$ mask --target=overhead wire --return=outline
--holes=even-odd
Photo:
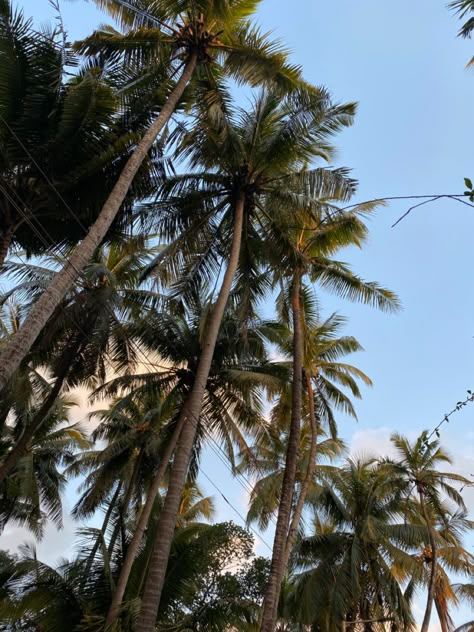
[[[252,490],[252,485],[248,479],[242,473],[236,474],[231,464],[227,455],[203,423],[202,425],[203,429],[211,443],[209,444],[212,450],[222,463],[227,467],[234,478],[247,494],[250,494]],[[54,240],[44,227],[42,227],[43,234],[34,224],[21,207],[8,194],[3,188],[2,190],[7,196],[10,202],[30,226],[35,233],[41,240],[44,246],[48,248],[54,245]],[[39,164],[23,144],[11,128],[9,128],[11,132],[21,145],[23,149],[34,163],[45,178],[48,185],[52,188],[80,226],[85,228],[79,218],[41,168]],[[140,364],[153,368],[158,367],[155,363],[149,362],[149,357],[137,342],[129,338],[130,344],[136,348],[142,356],[140,360]],[[109,306],[105,303],[105,308],[114,319],[119,326],[123,326],[116,318]],[[199,423],[199,419],[194,416],[190,419],[188,413],[188,418],[196,428]],[[62,266],[65,261],[52,251],[53,256]],[[16,196],[27,209],[27,207],[21,199],[16,191],[13,190]],[[114,361],[106,351],[108,359],[113,367]],[[79,324],[80,323],[74,322],[78,329],[85,335]],[[75,269],[78,277],[84,276],[82,272]],[[52,243],[48,243],[45,239],[43,233],[50,239]],[[65,310],[61,305],[60,309]],[[275,523],[275,518],[271,518]],[[243,519],[247,526],[247,521]],[[34,217],[33,212],[30,216]],[[223,493],[219,492],[225,497]]]

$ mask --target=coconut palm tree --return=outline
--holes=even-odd
[[[189,474],[193,479],[197,474],[200,450],[203,442],[216,440],[222,442],[229,458],[233,462],[233,446],[237,445],[242,449],[245,444],[244,432],[253,432],[260,422],[261,404],[257,389],[263,381],[279,382],[279,376],[272,376],[272,367],[266,365],[266,353],[258,326],[246,328],[246,343],[242,342],[241,323],[231,310],[225,316],[219,333],[204,395],[203,409],[197,426],[194,447],[194,455]],[[98,393],[112,395],[119,391],[128,390],[128,399],[146,398],[152,401],[165,392],[176,408],[180,409],[192,390],[202,350],[202,332],[206,325],[203,314],[210,318],[210,296],[196,296],[186,304],[179,301],[161,311],[157,311],[134,323],[131,332],[143,348],[157,356],[161,364],[161,370],[146,370],[141,373],[122,376],[101,387]],[[171,420],[168,432],[169,444],[158,468],[147,491],[146,501],[141,512],[120,573],[107,620],[107,627],[116,619],[135,557],[142,540],[153,506],[182,427],[175,415]]]
[[[347,620],[346,629],[351,621],[372,619],[389,620],[404,630],[414,630],[414,623],[408,598],[404,593],[394,570],[394,563],[406,559],[422,539],[422,531],[403,521],[403,495],[386,475],[386,471],[370,461],[348,460],[338,472],[330,474],[320,493],[315,523],[315,534],[302,539],[295,547],[296,576],[293,598],[298,620],[329,632],[340,630],[343,622]]]
[[[259,4],[254,0],[197,0],[166,2],[147,0],[144,4],[136,0],[124,3],[120,0],[97,0],[97,4],[119,19],[123,25],[132,29],[125,36],[111,31],[93,36],[79,47],[82,52],[104,51],[105,56],[119,58],[119,67],[121,71],[124,56],[127,67],[145,61],[144,73],[158,63],[161,71],[166,77],[165,86],[166,96],[157,115],[133,150],[95,221],[81,242],[71,254],[68,261],[56,275],[35,304],[20,329],[0,353],[0,392],[4,388],[9,377],[22,360],[61,301],[101,243],[120,209],[139,169],[152,148],[159,134],[169,122],[196,72],[205,78],[223,73],[254,85],[269,82],[280,84],[286,89],[302,86],[299,70],[286,64],[286,53],[276,43],[269,41],[250,25],[249,18]],[[214,81],[210,89],[215,90]]]
[[[79,424],[67,425],[69,411],[74,402],[59,398],[48,414],[41,429],[27,445],[27,452],[17,462],[7,479],[3,481],[0,487],[0,526],[2,530],[9,521],[26,526],[37,536],[41,537],[46,520],[51,520],[59,529],[62,525],[62,493],[66,485],[67,479],[62,470],[72,461],[75,451],[89,449],[91,445]],[[15,427],[6,426],[2,439],[3,443],[14,442],[28,423],[28,416],[33,415],[34,403],[31,409],[25,411],[23,416],[17,418]]]
[[[288,434],[288,425],[286,417],[282,416],[282,406],[276,405],[270,416],[270,420],[259,434],[258,443],[249,447],[242,455],[237,471],[246,473],[256,480],[250,495],[247,523],[258,523],[259,529],[266,530],[277,513],[278,509],[285,463]],[[307,492],[306,496],[309,501],[317,496],[321,477],[335,467],[326,463],[333,462],[344,451],[344,445],[341,440],[326,437],[320,427],[318,435],[318,443],[319,449],[314,458],[312,477]],[[301,488],[306,482],[309,460],[312,455],[312,430],[307,423],[302,429],[300,439],[297,480]]]
[[[346,298],[372,304],[386,311],[395,311],[400,307],[395,295],[377,284],[365,282],[354,274],[346,265],[334,259],[334,255],[342,248],[349,245],[361,246],[367,235],[367,228],[362,219],[364,214],[373,210],[374,204],[363,205],[355,208],[350,212],[338,210],[336,203],[347,200],[354,191],[356,183],[343,171],[344,178],[332,180],[322,173],[312,187],[301,186],[297,195],[291,195],[281,187],[279,196],[267,206],[266,237],[274,255],[274,272],[276,280],[284,285],[283,297],[287,297],[285,312],[292,315],[293,375],[291,417],[285,471],[275,534],[272,563],[268,588],[263,607],[262,631],[269,632],[274,629],[277,613],[279,589],[284,573],[289,528],[296,472],[302,406],[304,355],[304,328],[305,316],[302,285],[305,278]],[[292,208],[291,220],[283,213]]]
[[[94,549],[97,536],[94,529],[82,529],[80,533],[81,552],[73,561],[63,560],[54,568],[38,560],[35,549],[30,546],[21,546],[21,556],[16,560],[7,559],[5,564],[0,558],[0,573],[3,579],[0,612],[1,621],[10,626],[22,622],[27,630],[39,627],[46,632],[66,632],[71,629],[96,630],[103,628],[104,616],[120,563],[120,556],[110,556],[106,546],[100,546],[101,555],[91,561],[91,553]],[[195,563],[199,558],[202,563],[209,545],[208,524],[197,521],[213,516],[213,499],[203,497],[198,487],[188,488],[182,504],[183,511],[173,545],[173,556],[176,562],[187,560],[187,565],[176,564],[169,577],[168,590],[169,603],[178,602],[193,581],[202,571]],[[133,617],[133,600],[140,585],[139,579],[145,572],[150,550],[145,547],[142,552],[134,583],[130,588],[132,595],[127,622],[129,630]],[[200,559],[196,551],[201,553]]]
[[[219,121],[206,110],[200,113],[199,122],[183,140],[180,154],[191,167],[200,171],[171,178],[165,185],[163,195],[173,218],[180,212],[179,217],[189,218],[187,229],[166,254],[178,268],[183,280],[175,286],[188,294],[220,269],[225,262],[225,270],[217,299],[207,323],[193,388],[182,410],[181,418],[186,419],[175,456],[170,483],[161,516],[155,555],[145,590],[138,626],[140,632],[150,631],[155,622],[180,495],[186,477],[205,389],[219,330],[234,280],[238,274],[242,243],[256,240],[261,220],[261,208],[264,201],[287,183],[306,181],[309,186],[322,176],[307,168],[308,160],[321,153],[325,140],[342,126],[350,122],[354,106],[333,106],[323,90],[314,95],[302,94],[292,95],[283,101],[274,94],[261,93],[250,111],[241,109],[223,111]],[[187,268],[176,262],[176,244],[180,245],[179,258],[187,242],[193,245],[191,252],[196,252],[196,241],[203,256],[192,256]],[[195,209],[190,222],[189,217],[190,207]],[[340,183],[340,173],[332,176]],[[177,220],[171,220],[169,224],[176,226]]]
[[[433,604],[435,600],[438,571],[438,546],[435,525],[436,516],[446,516],[442,501],[442,494],[446,494],[451,501],[464,511],[465,505],[462,496],[453,484],[465,485],[471,483],[468,479],[455,473],[438,471],[439,464],[451,464],[451,459],[441,448],[438,440],[431,440],[425,431],[412,444],[403,435],[393,434],[391,440],[396,449],[398,460],[391,462],[387,460],[388,470],[394,477],[398,479],[398,483],[408,497],[415,493],[419,503],[420,513],[426,529],[427,539],[425,543],[426,549],[426,558],[430,565],[427,601],[421,632],[428,632],[429,628]]]
[[[30,21],[12,9],[10,2],[3,2],[0,11],[0,81],[2,88],[0,99],[0,235],[0,269],[10,247],[22,248],[29,256],[67,245],[76,245],[94,220],[129,154],[135,136],[143,126],[143,121],[125,121],[112,87],[103,81],[103,70],[97,62],[85,65],[72,80],[67,69],[76,61],[61,40],[60,33],[35,31]],[[160,171],[159,163],[155,161],[145,164],[125,204],[124,209],[108,234],[120,235],[129,220],[133,201],[149,193],[155,177]]]
[[[130,367],[140,359],[140,355],[131,341],[126,327],[127,319],[139,316],[140,311],[156,303],[160,297],[145,286],[140,287],[140,274],[155,254],[155,249],[143,237],[136,237],[124,242],[97,249],[91,262],[86,268],[80,283],[68,294],[26,359],[36,367],[47,367],[53,379],[49,393],[0,465],[0,482],[5,478],[24,453],[27,445],[40,427],[63,388],[105,379],[108,366],[119,371]],[[44,266],[28,263],[11,261],[4,266],[4,272],[18,283],[1,298],[2,302],[15,297],[34,303],[55,273],[55,256],[44,256]]]

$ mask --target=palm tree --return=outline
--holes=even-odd
[[[343,621],[347,621],[346,630],[350,621],[388,618],[403,630],[414,630],[414,624],[409,602],[399,583],[393,564],[411,557],[410,553],[422,540],[422,531],[403,521],[403,496],[391,480],[386,477],[386,470],[369,461],[348,460],[339,471],[330,475],[320,494],[315,523],[315,535],[304,538],[295,548],[295,563],[300,571],[296,574],[293,601],[297,620],[329,632],[340,630]]]
[[[4,2],[0,11],[0,81],[2,88],[0,99],[0,210],[0,269],[11,246],[22,248],[29,256],[68,245],[75,245],[94,220],[127,158],[134,139],[143,127],[143,122],[124,118],[112,87],[103,81],[103,69],[95,62],[81,68],[73,79],[65,79],[70,75],[66,67],[75,62],[71,53],[60,40],[59,33],[34,31],[30,21],[24,19],[21,13],[13,11],[9,2]],[[151,192],[154,179],[162,168],[154,159],[142,169],[125,203],[125,210],[115,221],[109,234],[120,235],[128,221],[133,201]],[[75,217],[73,221],[65,215],[65,210]]]
[[[425,431],[412,443],[399,434],[393,434],[391,440],[397,450],[398,460],[394,462],[386,461],[392,474],[396,476],[401,487],[409,498],[416,491],[423,521],[426,528],[428,542],[426,554],[430,564],[427,602],[421,632],[428,632],[433,604],[435,599],[438,564],[438,547],[434,516],[444,516],[441,494],[446,494],[461,510],[466,508],[461,494],[451,484],[458,483],[462,485],[470,484],[469,480],[462,476],[451,472],[442,472],[437,469],[440,464],[450,464],[452,459],[441,449],[438,440],[431,441]]]
[[[459,14],[460,18],[464,19],[465,18],[474,12],[474,0],[454,0],[449,3],[449,7]],[[468,37],[470,38],[474,29],[474,17],[471,16],[463,25],[459,33],[460,37]],[[470,65],[474,62],[471,60],[469,64]]]
[[[75,451],[79,449],[85,450],[91,446],[79,424],[67,425],[69,411],[74,402],[62,399],[58,399],[48,415],[41,429],[27,445],[28,450],[16,464],[9,476],[0,486],[0,526],[2,530],[9,521],[25,525],[39,537],[42,535],[45,520],[51,520],[59,529],[62,524],[62,503],[61,496],[67,481],[62,469],[72,461]],[[28,423],[28,416],[33,415],[34,402],[32,408],[17,419],[14,428],[6,427],[1,440],[6,443],[14,441]]]
[[[252,523],[256,522],[260,530],[266,530],[277,513],[278,509],[284,471],[288,433],[287,419],[281,415],[282,406],[276,405],[272,411],[269,421],[259,434],[258,442],[243,452],[237,471],[246,473],[256,480],[250,495],[247,522]],[[317,497],[317,492],[324,474],[332,470],[335,466],[320,463],[324,461],[333,461],[340,456],[344,449],[344,445],[341,440],[326,437],[320,427],[318,435],[318,450],[312,466],[312,477],[306,492],[306,500],[311,501]],[[297,479],[301,489],[307,482],[307,475],[309,463],[309,459],[312,455],[312,429],[306,423],[302,429],[298,457]],[[293,514],[297,511],[294,503]]]
[[[96,533],[94,529],[82,529],[81,552],[73,561],[63,560],[54,568],[37,559],[36,552],[31,546],[22,546],[19,559],[0,560],[0,575],[3,579],[0,612],[1,620],[10,626],[20,622],[26,626],[18,629],[40,629],[46,632],[65,632],[72,629],[103,630],[104,616],[120,563],[120,557],[112,557],[107,550],[107,546],[101,546],[101,556],[91,561],[91,555],[95,548]],[[213,511],[212,499],[204,497],[197,486],[187,488],[182,505],[183,512],[180,516],[180,525],[173,543],[173,555],[176,560],[188,561],[188,566],[176,564],[169,578],[168,591],[169,602],[178,602],[193,581],[202,571],[193,563],[198,559],[203,562],[209,543],[209,525],[198,520],[211,518]],[[141,578],[146,570],[151,548],[144,547],[136,575]],[[128,626],[133,618],[133,600],[138,596],[132,592],[138,588],[141,581],[135,578],[135,583],[130,588],[132,594]]]
[[[367,229],[360,216],[374,209],[374,204],[362,205],[350,212],[340,211],[331,201],[345,201],[351,196],[355,188],[355,182],[347,178],[346,171],[342,169],[338,178],[330,178],[330,173],[320,172],[311,187],[300,185],[298,197],[280,188],[282,192],[275,208],[270,204],[267,210],[267,237],[274,255],[275,277],[284,287],[284,295],[288,297],[286,312],[292,314],[293,375],[291,415],[286,464],[275,535],[269,584],[263,607],[262,632],[273,631],[276,622],[279,588],[284,575],[287,544],[296,472],[302,402],[304,351],[304,313],[302,282],[305,277],[351,300],[357,300],[374,305],[386,311],[395,311],[400,307],[395,295],[377,284],[365,282],[358,277],[344,264],[333,259],[336,252],[345,246],[354,245],[361,246],[367,234]],[[282,212],[282,207],[294,209],[290,221]]]
[[[104,380],[109,366],[119,371],[132,366],[141,359],[130,339],[126,326],[127,319],[139,316],[141,311],[159,300],[159,296],[146,286],[140,287],[140,277],[143,270],[155,254],[155,248],[148,245],[148,241],[140,236],[124,242],[97,249],[91,262],[85,269],[81,282],[67,296],[33,348],[29,358],[36,367],[47,366],[54,380],[49,392],[28,424],[0,465],[0,483],[6,477],[24,453],[28,444],[40,427],[64,386],[72,387],[89,382],[94,378]],[[35,264],[10,262],[5,265],[5,273],[19,282],[2,298],[2,302],[13,297],[25,298],[33,303],[54,274],[55,257],[44,256],[44,267]]]
[[[358,379],[367,386],[371,386],[372,382],[361,370],[349,364],[340,361],[342,356],[363,350],[361,346],[355,338],[348,336],[340,337],[338,334],[346,319],[334,313],[323,322],[318,322],[311,313],[309,297],[305,296],[304,304],[305,324],[304,347],[303,378],[307,401],[307,414],[310,430],[310,446],[306,471],[301,486],[289,528],[286,549],[286,567],[297,531],[308,492],[313,478],[315,462],[318,449],[318,436],[323,422],[327,425],[332,437],[336,437],[337,431],[333,411],[340,409],[350,416],[357,417],[350,398],[337,386],[340,385],[348,389],[353,397],[360,398],[361,394],[357,383]],[[288,344],[281,349],[289,356],[291,351]]]
[[[245,446],[244,432],[252,432],[260,420],[260,400],[257,390],[263,380],[277,382],[279,376],[272,376],[272,367],[266,365],[266,354],[258,326],[246,328],[246,343],[242,344],[241,322],[230,309],[226,314],[219,333],[204,395],[203,408],[196,431],[197,439],[194,444],[194,456],[189,476],[196,477],[202,442],[216,439],[222,442],[229,458],[233,461],[233,445]],[[99,389],[98,394],[112,395],[124,391],[128,392],[126,401],[146,400],[156,404],[160,395],[173,403],[171,412],[180,410],[192,390],[202,348],[202,332],[206,325],[203,314],[210,318],[211,297],[203,295],[186,302],[173,301],[162,309],[135,321],[130,331],[141,347],[159,358],[161,370],[149,370],[116,378]],[[163,480],[183,424],[177,420],[177,412],[165,428],[168,444],[155,474],[148,477],[151,482],[132,539],[129,543],[107,620],[107,627],[116,619],[135,557],[142,540],[159,489]],[[111,444],[111,455],[119,454]],[[157,440],[163,440],[163,429]],[[134,425],[139,417],[135,416]]]
[[[120,72],[123,60],[132,67],[143,59],[152,66],[159,62],[161,73],[166,75],[166,97],[158,114],[135,147],[96,219],[84,238],[71,254],[68,261],[56,275],[35,304],[21,328],[0,353],[0,391],[4,389],[9,377],[22,360],[59,304],[104,238],[121,207],[137,173],[153,146],[157,137],[170,121],[198,67],[205,78],[219,75],[223,72],[242,81],[247,81],[254,85],[264,82],[275,82],[292,89],[301,84],[299,69],[286,65],[286,54],[278,45],[265,39],[247,20],[257,6],[256,0],[197,0],[166,2],[151,0],[146,1],[147,12],[143,12],[143,3],[136,0],[124,3],[119,0],[96,0],[97,4],[121,20],[123,25],[132,28],[125,36],[109,30],[105,34],[97,34],[84,42],[80,49],[94,54],[108,48],[111,56],[119,59]],[[174,78],[177,73],[181,73],[175,83]]]
[[[206,171],[177,176],[166,183],[165,195],[174,212],[174,206],[186,217],[190,208],[196,209],[180,244],[186,240],[196,246],[196,229],[192,226],[199,226],[198,242],[203,256],[193,257],[179,289],[193,290],[214,271],[218,273],[224,250],[226,266],[217,300],[207,321],[202,343],[202,350],[192,391],[182,410],[181,419],[186,419],[175,455],[170,483],[161,516],[153,562],[145,589],[138,625],[139,632],[150,632],[155,622],[181,492],[185,481],[210,368],[219,330],[234,280],[238,272],[242,243],[255,241],[261,219],[261,209],[265,200],[287,183],[289,187],[297,181],[314,182],[314,171],[306,168],[309,160],[320,153],[325,139],[351,120],[353,106],[333,106],[325,92],[321,90],[317,95],[300,94],[292,96],[283,101],[271,93],[261,93],[250,111],[226,109],[219,118],[205,110],[191,133],[183,139],[181,154],[192,168],[204,167]],[[173,244],[168,255],[173,258],[176,252]]]

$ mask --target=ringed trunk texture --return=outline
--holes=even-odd
[[[185,420],[172,466],[166,498],[161,512],[148,574],[145,585],[141,608],[137,623],[136,632],[150,632],[154,630],[172,542],[183,490],[190,461],[199,418],[201,413],[204,395],[211,366],[218,334],[238,266],[241,244],[245,202],[245,193],[241,192],[236,203],[232,244],[226,270],[217,300],[209,319],[202,346],[202,350],[192,390],[181,412],[179,421]]]
[[[427,603],[424,617],[420,632],[429,632],[430,622],[433,604],[435,598],[436,586],[437,556],[437,551],[435,539],[432,527],[426,508],[424,493],[420,492],[419,494],[421,507],[423,515],[428,531],[429,540],[431,549],[430,579],[429,579]]]
[[[0,392],[4,389],[9,379],[29,350],[50,317],[85,266],[91,258],[95,250],[102,241],[116,216],[139,169],[152,146],[157,136],[170,119],[195,69],[197,62],[197,55],[193,54],[183,71],[179,80],[167,99],[160,113],[147,131],[127,162],[99,215],[82,242],[74,250],[68,262],[56,275],[33,307],[22,325],[0,354]]]
[[[168,444],[152,483],[148,492],[147,497],[139,516],[132,539],[128,545],[114,592],[106,619],[104,629],[107,630],[111,629],[118,617],[130,574],[136,557],[144,536],[153,507],[156,498],[167,468],[175,450],[184,422],[184,418],[179,420]]]
[[[0,268],[2,267],[8,254],[8,252],[12,242],[15,229],[15,226],[12,224],[6,228],[3,234],[0,239]]]
[[[285,560],[285,568],[287,567],[289,558],[295,539],[308,492],[313,478],[316,465],[316,458],[318,443],[318,436],[319,422],[316,418],[314,404],[314,394],[310,376],[305,376],[308,400],[309,415],[311,431],[311,440],[308,464],[305,476],[291,521],[286,545]]]
[[[273,552],[268,583],[262,607],[261,632],[274,632],[277,618],[277,613],[281,584],[285,570],[287,544],[297,468],[302,402],[303,343],[300,300],[301,274],[297,269],[294,274],[292,293],[293,331],[293,373],[291,421],[285,467],[273,546]]]

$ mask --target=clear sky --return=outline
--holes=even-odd
[[[302,65],[308,81],[327,86],[336,100],[360,102],[355,124],[339,137],[337,164],[351,167],[360,184],[357,201],[390,196],[463,193],[463,176],[474,177],[472,112],[474,91],[474,73],[464,68],[474,51],[474,44],[456,39],[459,23],[447,10],[445,0],[291,0],[265,0],[258,15],[264,30],[272,30],[292,49],[294,62]],[[381,282],[399,293],[405,309],[401,315],[389,316],[323,296],[325,313],[338,309],[351,318],[346,331],[358,337],[367,351],[356,360],[376,384],[358,406],[359,424],[342,420],[341,433],[357,452],[383,450],[392,429],[412,435],[435,425],[474,384],[474,331],[472,277],[474,266],[474,209],[449,200],[441,201],[416,209],[393,230],[390,225],[412,204],[408,202],[393,202],[372,220],[370,243],[362,252],[348,252],[346,258],[363,277]],[[474,472],[474,404],[458,414],[442,432],[442,439],[455,458],[456,467],[468,475]],[[99,23],[107,20],[89,2],[63,0],[60,5],[71,40],[83,36]],[[226,474],[225,468],[211,453],[205,457],[204,467],[232,502],[244,513],[244,490]],[[46,0],[21,0],[17,3],[40,24],[54,15]],[[221,499],[219,505],[221,517],[237,518]],[[211,494],[216,492],[204,479],[203,485]],[[467,493],[467,499],[474,503],[474,494]]]

